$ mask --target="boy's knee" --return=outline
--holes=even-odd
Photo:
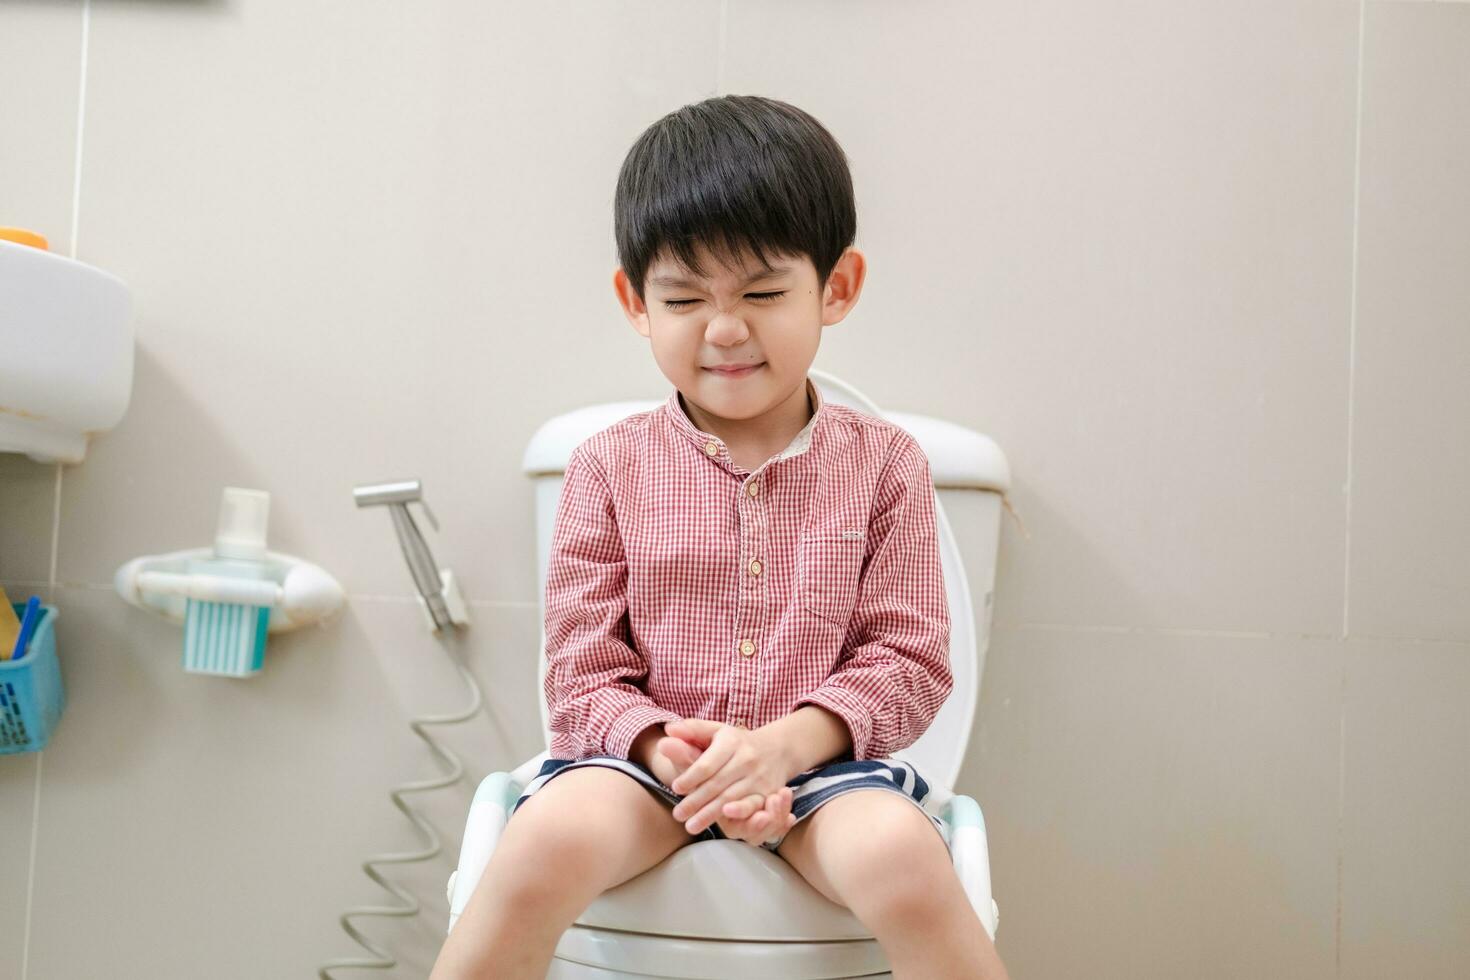
[[[551,782],[522,804],[508,824],[502,843],[514,836],[516,849],[547,870],[577,870],[581,873],[617,861],[617,851],[627,845],[627,825],[640,823],[644,814],[664,809],[650,799],[651,793],[626,774],[611,769],[590,767],[571,771]]]
[[[932,888],[933,875],[948,866],[948,851],[928,819],[914,807],[887,792],[859,792],[847,794],[841,822],[823,829],[839,831],[825,839],[836,844],[835,867],[828,872],[838,887],[846,890],[871,893],[890,899],[895,905],[922,902],[928,888]],[[845,799],[840,797],[828,803],[827,807],[835,807]]]
[[[496,873],[493,880],[501,905],[524,914],[537,915],[564,906],[574,899],[580,902],[586,889],[597,878],[596,869],[600,856],[585,830],[557,813],[528,814],[522,817],[521,833],[512,838],[507,834],[496,848]],[[481,884],[491,881],[488,874]]]
[[[554,807],[530,808],[528,803],[516,816],[520,825],[516,835],[505,834],[500,846],[510,845],[511,849],[529,869],[533,868],[545,874],[588,865],[596,861],[600,847],[588,823],[588,811]]]

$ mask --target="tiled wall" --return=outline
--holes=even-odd
[[[532,3],[238,0],[33,0],[0,4],[0,221],[46,232],[55,250],[119,274],[134,290],[137,357],[133,404],[79,466],[61,468],[0,455],[0,583],[54,601],[70,706],[48,750],[0,760],[0,978],[305,977],[330,958],[362,954],[336,923],[344,908],[392,901],[358,867],[367,855],[423,846],[387,791],[441,771],[407,721],[469,702],[453,663],[465,663],[486,690],[486,712],[441,736],[475,777],[538,752],[532,491],[518,464],[528,437],[545,418],[594,401],[663,397],[668,384],[611,297],[613,177],[631,140],[664,111],[721,92],[773,94],[814,112],[849,150],[870,274],[859,308],[827,334],[817,362],[893,408],[945,417],[991,434],[1009,455],[1028,538],[1005,522],[993,642],[962,789],[981,801],[991,834],[1002,953],[1016,978],[1458,978],[1469,975],[1470,727],[1470,492],[1470,4],[1291,0],[1201,4],[688,0]],[[263,675],[240,682],[184,674],[178,628],[125,605],[111,590],[112,572],[130,557],[209,543],[223,485],[271,490],[271,547],[321,563],[345,584],[350,608],[337,623],[272,639]],[[449,647],[424,631],[386,515],[354,508],[354,484],[417,476],[443,526],[433,548],[464,582],[474,624]],[[410,796],[445,837],[439,860],[388,870],[424,904],[418,920],[356,920],[398,955],[397,977],[425,976],[443,935],[444,897],[474,779],[454,790]]]

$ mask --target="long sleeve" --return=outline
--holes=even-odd
[[[570,456],[558,506],[547,571],[545,620],[547,669],[543,684],[556,756],[556,747],[576,758],[603,753],[627,759],[632,741],[647,726],[681,717],[660,707],[637,685],[649,672],[643,656],[630,645],[631,634],[627,618],[627,563],[608,482],[598,463],[581,445]]]
[[[938,545],[933,482],[928,459],[911,435],[903,434],[878,482],[868,534],[876,544],[859,582],[858,596],[838,663],[824,682],[795,704],[815,704],[840,716],[850,730],[853,760],[883,758],[914,743],[928,727],[952,689],[953,677],[949,660],[950,618]]]

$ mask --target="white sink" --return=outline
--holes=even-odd
[[[83,263],[30,246],[0,240],[0,452],[21,452],[40,462],[82,462],[90,436],[110,429],[120,421],[128,405],[132,388],[134,345],[129,291],[121,279]]]

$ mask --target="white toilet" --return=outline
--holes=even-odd
[[[600,895],[562,936],[548,978],[703,978],[707,980],[867,978],[890,977],[888,961],[872,935],[847,909],[827,900],[774,853],[740,841],[706,840],[686,845],[658,866]],[[955,686],[930,728],[915,744],[897,754],[912,761],[940,799],[948,798],[940,815],[950,827],[955,866],[971,904],[993,939],[998,923],[998,907],[991,896],[988,850],[981,810],[972,798],[952,794],[973,725],[988,639],[1003,493],[1010,487],[1008,464],[996,444],[984,435],[938,419],[879,410],[859,392],[828,373],[808,371],[825,398],[892,421],[914,436],[927,455],[937,491],[940,547],[952,621],[951,657]],[[659,407],[661,401],[598,404],[553,418],[536,431],[525,453],[523,468],[535,480],[539,581],[542,599],[553,527],[565,466],[572,450],[584,439],[634,413]],[[479,787],[467,822],[458,869],[449,880],[451,930],[475,889],[515,800],[549,754],[544,752],[510,772],[491,773]],[[543,632],[536,695],[540,703],[544,744],[551,745],[546,706],[538,684],[546,669]],[[963,514],[964,541],[957,541],[947,519]]]

